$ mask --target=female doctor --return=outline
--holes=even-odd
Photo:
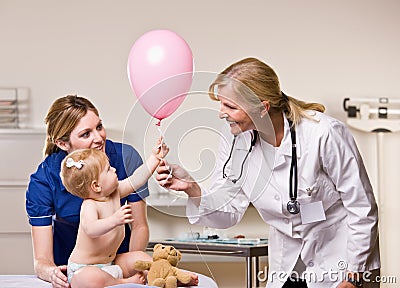
[[[317,103],[307,103],[288,96],[281,92],[278,78],[272,68],[257,59],[247,58],[233,64],[220,73],[209,89],[211,99],[220,101],[220,118],[225,119],[233,136],[233,144],[223,140],[219,150],[217,163],[209,189],[200,186],[182,167],[164,162],[158,169],[157,179],[161,185],[170,189],[184,191],[188,194],[187,214],[191,223],[217,228],[227,228],[239,223],[250,203],[256,208],[264,221],[270,225],[269,244],[269,266],[267,287],[379,287],[379,283],[372,283],[371,272],[378,273],[380,266],[378,240],[378,212],[371,185],[355,142],[348,130],[342,123],[324,114],[324,106]]]

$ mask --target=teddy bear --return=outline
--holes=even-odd
[[[154,246],[153,251],[153,261],[149,261],[137,260],[134,264],[134,269],[138,271],[148,270],[147,278],[148,282],[148,285],[159,287],[168,288],[176,288],[178,280],[183,284],[187,284],[190,282],[191,278],[190,274],[176,267],[182,256],[180,252],[172,246],[167,245],[163,245],[159,243]]]

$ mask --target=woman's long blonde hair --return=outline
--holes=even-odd
[[[94,112],[99,117],[98,111],[92,103],[85,98],[74,95],[68,95],[55,100],[49,109],[45,118],[46,130],[46,139],[43,152],[45,157],[60,150],[60,148],[56,145],[56,141],[59,140],[66,142],[70,141],[70,134],[77,125],[80,119],[86,115],[89,110]]]
[[[316,103],[307,103],[290,96],[285,95],[281,90],[279,80],[277,75],[271,67],[256,58],[246,58],[231,65],[219,74],[209,88],[209,95],[212,100],[218,100],[215,88],[221,87],[227,85],[231,85],[237,95],[247,97],[249,102],[256,104],[254,99],[250,99],[255,97],[258,104],[263,101],[268,101],[270,104],[270,112],[274,113],[284,111],[288,119],[292,121],[294,125],[298,124],[303,117],[313,119],[311,115],[305,111],[312,110],[321,112],[325,112],[325,108],[322,104]],[[251,94],[257,97],[248,96]]]

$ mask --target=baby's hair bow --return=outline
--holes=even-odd
[[[81,169],[83,167],[84,163],[84,161],[83,160],[75,161],[71,158],[68,158],[66,161],[66,167],[69,168],[73,167],[74,165],[77,169]]]

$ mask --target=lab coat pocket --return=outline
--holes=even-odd
[[[320,189],[322,184],[320,180],[316,179],[315,181],[309,181],[307,184],[306,182],[300,183],[298,190],[298,195],[297,200],[298,200],[300,204],[306,204],[318,201],[320,201]]]
[[[346,253],[347,249],[346,244],[346,232],[345,221],[342,223],[339,222],[324,228],[313,234],[315,238],[318,241],[315,253],[321,268],[325,271],[337,271],[340,261],[346,260]]]
[[[319,196],[323,202],[323,204],[325,211],[326,211],[340,199],[340,195],[336,189],[336,187],[332,181],[326,174],[322,174],[319,181],[320,183],[320,191]]]

